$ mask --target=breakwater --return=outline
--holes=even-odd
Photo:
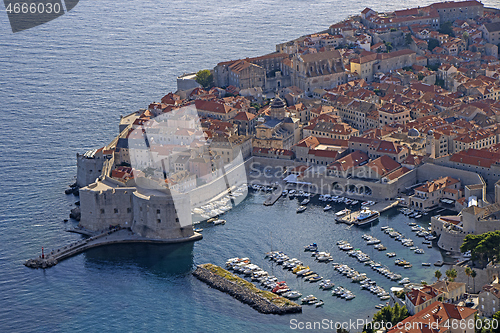
[[[92,235],[89,238],[83,239],[52,251],[42,256],[33,259],[29,259],[23,264],[27,267],[34,268],[40,268],[44,269],[54,266],[61,261],[65,259],[81,253],[91,248],[113,244],[134,243],[168,244],[196,241],[202,239],[202,235],[195,232],[193,236],[185,238],[173,239],[152,239],[140,236],[134,233],[129,228],[115,228],[108,231],[102,231],[98,233],[91,234],[84,231],[76,229],[71,231],[87,235]]]
[[[268,291],[260,290],[251,283],[241,278],[234,275],[218,266],[210,264],[198,265],[196,269],[192,274],[198,279],[212,287],[228,294],[242,302],[249,305],[260,313],[269,314],[279,314],[298,313],[303,311],[301,306],[285,298],[276,295]]]

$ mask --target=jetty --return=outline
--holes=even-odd
[[[84,229],[76,228],[68,231],[90,236],[89,238],[83,239],[47,253],[43,253],[38,257],[33,259],[29,259],[23,264],[27,267],[34,268],[40,268],[44,269],[54,266],[63,260],[83,252],[92,248],[113,244],[136,243],[165,244],[169,244],[201,240],[203,236],[199,233],[195,232],[191,237],[179,239],[153,239],[140,236],[134,233],[128,228],[123,228],[117,227],[107,231],[102,231],[98,233],[93,233]]]
[[[279,186],[278,186],[264,202],[263,204],[266,206],[270,206],[274,204],[282,195],[283,189],[281,185]]]
[[[299,313],[303,311],[301,306],[285,298],[268,291],[261,290],[251,283],[241,278],[218,266],[211,264],[197,265],[196,270],[192,273],[195,277],[209,285],[211,287],[217,289],[230,295],[242,302],[249,305],[260,313],[269,314],[278,314]]]
[[[370,207],[371,210],[380,211],[378,212],[382,213],[392,208],[397,206],[399,203],[398,199],[394,201],[390,202],[381,202],[377,203],[373,206]],[[337,223],[338,222],[343,223],[350,225],[354,224],[361,211],[353,211],[341,217],[336,218]]]

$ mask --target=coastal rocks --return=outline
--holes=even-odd
[[[249,305],[260,313],[269,314],[279,314],[298,313],[303,311],[300,305],[293,303],[295,305],[289,306],[279,306],[270,302],[269,300],[242,286],[241,286],[202,267],[198,266],[192,274],[197,278],[211,287],[219,290],[228,294],[242,302]]]
[[[72,194],[76,196],[79,196],[79,186],[75,183],[71,185],[70,184],[70,188],[65,190],[65,194],[70,195],[68,194]]]
[[[43,269],[48,268],[54,266],[58,263],[56,259],[52,258],[48,259],[43,259],[39,257],[39,258],[27,260],[24,264],[26,267],[33,268],[41,268]]]
[[[79,206],[74,208],[73,208],[70,213],[69,217],[75,219],[76,221],[80,221],[81,215],[81,211]]]

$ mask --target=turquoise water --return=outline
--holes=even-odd
[[[296,202],[281,200],[272,208],[263,208],[261,195],[251,196],[226,216],[228,224],[214,228],[205,228],[203,241],[179,247],[113,247],[97,249],[70,259],[48,270],[29,270],[22,265],[26,259],[38,255],[42,246],[51,249],[81,237],[63,231],[74,222],[63,223],[77,198],[62,194],[67,185],[73,182],[76,172],[75,153],[106,144],[118,131],[118,117],[144,107],[175,88],[175,77],[180,74],[214,66],[219,61],[273,52],[275,44],[312,32],[322,30],[350,14],[359,13],[367,4],[359,2],[289,0],[285,1],[220,1],[215,4],[205,1],[138,1],[82,0],[71,12],[52,22],[12,35],[5,12],[0,12],[0,100],[2,120],[0,124],[0,332],[156,331],[201,332],[218,331],[287,331],[290,317],[264,316],[226,295],[207,287],[191,277],[190,272],[194,264],[209,262],[221,264],[229,257],[250,256],[258,265],[271,269],[261,256],[271,248],[271,230],[273,247],[308,260],[300,249],[314,240],[327,250],[339,236],[363,244],[358,230],[348,231],[326,218],[322,210],[310,208],[299,216],[295,214]],[[358,297],[348,304],[332,298],[326,299],[324,309],[307,309],[298,317],[304,320],[322,319],[325,315],[335,320],[355,316],[368,316],[374,312],[371,294],[358,292]],[[370,2],[370,7],[380,11],[428,4],[432,1]],[[288,273],[282,277],[304,292],[315,291],[316,286],[303,285]],[[390,214],[379,222],[405,225],[399,216]],[[414,270],[415,280],[426,278],[430,273],[420,268]],[[326,277],[332,272],[331,266],[321,265],[316,268]],[[356,267],[356,262],[343,254],[342,259]],[[362,294],[366,294],[368,301],[363,302]]]

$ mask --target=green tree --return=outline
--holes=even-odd
[[[497,321],[495,325],[493,325],[493,326],[497,327],[492,329],[493,333],[500,333],[500,311],[498,311],[492,315],[494,321],[495,320]]]
[[[388,53],[389,52],[393,49],[392,43],[390,42],[384,42]]]
[[[423,80],[425,76],[424,75],[423,73],[418,73],[418,75],[417,76],[419,81]]]
[[[454,269],[449,269],[447,270],[446,270],[445,274],[450,282],[453,282],[454,280],[457,276],[457,271]]]
[[[471,275],[471,276],[473,279],[473,283],[474,287],[473,290],[473,294],[475,291],[475,278],[477,275],[476,271],[474,270],[472,270]]]
[[[386,322],[384,323],[390,322],[394,326],[399,322],[407,318],[409,314],[405,306],[400,307],[397,303],[394,307],[387,306],[383,308],[374,315],[372,320],[372,324],[376,322]],[[370,333],[374,333],[375,331],[372,327],[376,325],[365,325],[362,332]]]
[[[210,70],[208,70],[204,69],[206,70],[201,70],[197,72],[195,81],[200,84],[203,88],[208,89],[206,88],[211,88],[213,84],[213,75]]]
[[[411,44],[413,40],[411,34],[412,33],[407,33],[405,36],[405,43],[406,45],[410,45]]]
[[[437,279],[439,281],[442,275],[442,273],[438,270],[436,270],[434,274],[434,275]]]
[[[428,41],[428,48],[431,52],[436,46],[437,48],[440,44],[438,40],[433,38],[430,38]]]
[[[473,270],[469,267],[468,266],[465,270],[465,274],[467,275],[468,280],[467,284],[467,288],[469,288],[469,279],[471,275],[472,271]]]
[[[445,22],[443,23],[442,23],[440,28],[439,31],[440,33],[449,35],[451,37],[455,37],[453,30],[452,23],[453,22]]]
[[[338,327],[336,331],[338,333],[350,333],[350,331],[344,328],[340,327]]]
[[[467,235],[464,240],[459,250],[464,253],[464,252],[471,251],[471,259],[473,263],[478,260],[480,265],[485,266],[490,262],[495,263],[499,262],[500,246],[500,231],[496,231],[492,232],[489,232],[478,235]]]

